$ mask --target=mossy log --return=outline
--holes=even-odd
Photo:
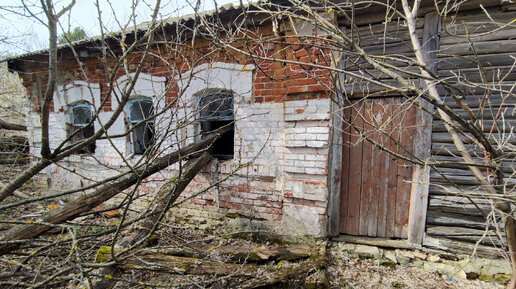
[[[261,274],[263,277],[251,280],[242,284],[242,288],[252,288],[284,282],[291,278],[304,275],[326,267],[327,262],[326,258],[318,255],[312,255],[309,259],[301,261],[293,266],[286,268],[279,266],[268,266],[266,267],[254,264],[245,264],[227,263],[219,261],[215,261],[208,258],[203,259],[188,257],[170,256],[166,251],[148,250],[144,250],[132,256],[120,259],[117,264],[118,267],[124,269],[147,270],[173,274],[202,275],[211,275],[224,276],[229,275],[237,277],[255,277],[259,271],[267,271],[269,274]],[[111,247],[101,247],[97,253],[95,260],[96,264],[111,261]],[[105,278],[111,280],[113,278]]]
[[[200,244],[190,245],[175,249],[165,251],[164,253],[170,255],[177,256],[203,258],[211,254],[221,256],[235,262],[259,262],[287,260],[296,260],[310,257],[313,253],[312,249],[307,246],[296,245],[288,246],[280,246],[248,244],[238,245],[221,245],[216,242],[208,244]]]
[[[262,274],[241,284],[236,288],[242,289],[267,288],[276,284],[288,283],[290,279],[295,278],[302,277],[304,278],[310,274],[310,273],[325,269],[327,266],[327,260],[325,256],[314,256],[307,260],[298,263],[294,266],[286,268],[268,268],[269,274]]]
[[[252,264],[247,264],[225,263],[208,259],[203,259],[173,256],[151,250],[139,252],[136,256],[128,257],[117,262],[117,267],[123,269],[131,269],[156,271],[173,274],[204,275],[216,275],[223,276],[227,275],[240,276],[252,276],[257,273],[259,266]],[[97,254],[94,262],[101,263],[110,260],[111,254],[109,247],[103,247]],[[100,251],[104,252],[99,254]]]

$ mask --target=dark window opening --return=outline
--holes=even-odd
[[[199,111],[201,132],[203,136],[219,128],[229,126],[230,130],[219,138],[212,146],[210,149],[210,153],[216,158],[221,160],[232,159],[234,154],[234,126],[233,103],[233,93],[226,91],[216,91],[212,92],[208,92],[201,97],[199,103]]]
[[[140,98],[138,99],[130,100],[128,103],[128,116],[129,122],[132,126],[131,137],[132,148],[134,154],[139,155],[144,154],[147,149],[152,146],[154,139],[154,119],[147,120],[154,112],[152,100],[144,98]]]
[[[94,128],[93,123],[91,123],[93,116],[93,112],[92,107],[88,104],[84,103],[80,103],[72,107],[71,124],[69,127],[69,135],[71,135],[76,132],[77,132],[71,139],[71,143],[77,143],[85,139],[89,138],[93,136],[95,131]],[[83,154],[94,154],[96,147],[95,141],[81,149],[76,153]]]

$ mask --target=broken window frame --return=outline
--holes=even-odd
[[[222,135],[210,148],[210,152],[214,158],[221,160],[229,160],[234,158],[234,93],[229,90],[207,90],[200,95],[198,103],[198,121],[200,125],[201,137],[203,137],[212,131],[224,126],[230,126],[231,130]],[[221,103],[217,105],[219,99],[223,99]],[[218,108],[225,109],[221,113]]]
[[[78,143],[85,139],[89,138],[93,136],[95,132],[94,125],[92,121],[94,114],[93,107],[89,103],[85,102],[80,102],[70,106],[70,120],[67,131],[69,135],[75,134],[71,137],[70,142],[74,144]],[[84,147],[76,152],[76,154],[94,154],[96,147],[95,140],[92,143]],[[81,122],[77,122],[76,111],[78,110],[82,110],[86,108],[89,112],[89,118]]]
[[[154,104],[152,98],[143,96],[139,96],[128,101],[126,105],[126,113],[128,125],[131,130],[129,137],[130,148],[132,155],[144,155],[147,151],[154,143],[155,130],[154,125],[154,119],[147,119],[154,114]],[[141,109],[139,118],[134,118],[133,107],[135,104]],[[142,110],[142,106],[137,103],[144,103],[144,102],[151,106],[148,112]]]

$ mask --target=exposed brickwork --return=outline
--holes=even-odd
[[[330,81],[329,73],[323,67],[331,64],[328,51],[317,49],[309,40],[296,37],[285,37],[290,45],[266,44],[257,51],[258,55],[281,60],[274,61],[217,53],[211,58],[198,63],[198,67],[205,63],[221,63],[217,69],[221,79],[231,71],[230,65],[241,63],[255,66],[249,73],[249,97],[240,95],[235,98],[235,156],[233,160],[221,161],[215,160],[196,177],[183,194],[188,200],[181,207],[181,212],[211,217],[235,214],[251,219],[254,228],[320,236],[325,234],[326,210],[328,193],[326,179],[328,161],[330,102],[326,90]],[[150,56],[143,61],[142,75],[150,79],[164,77],[165,81],[155,82],[152,87],[159,88],[158,95],[149,95],[154,102],[164,106],[171,103],[178,109],[177,115],[168,110],[155,121],[159,129],[171,123],[191,122],[166,138],[159,151],[166,152],[195,140],[193,134],[196,126],[192,92],[181,89],[180,74],[191,70],[190,64],[197,54],[204,56],[215,49],[206,42],[199,42],[196,51],[166,55],[156,50],[163,58]],[[128,163],[136,163],[139,159],[129,156],[127,138],[96,141],[95,160],[87,155],[74,155],[64,161],[62,167],[50,167],[45,171],[50,177],[54,186],[83,186],[112,175],[127,166],[121,156],[125,156]],[[59,86],[81,80],[99,85],[101,106],[100,119],[103,124],[110,118],[118,103],[109,89],[111,80],[107,78],[115,62],[109,58],[106,66],[95,57],[82,60],[85,74],[80,73],[77,63],[64,57],[59,64]],[[39,114],[41,97],[46,86],[46,75],[40,72],[30,75],[31,71],[41,71],[41,67],[29,66],[24,78],[35,108],[28,118],[32,151],[37,157],[41,144]],[[175,165],[142,182],[137,194],[150,198],[174,173]],[[68,135],[65,128],[66,118],[66,109],[59,109],[50,115],[50,125],[52,132],[52,147],[56,147]],[[128,128],[126,120],[121,116],[107,132],[111,135],[124,134]],[[226,181],[212,187],[205,193],[192,197],[227,174],[235,174]],[[134,54],[128,61],[130,69],[134,70],[141,60],[142,54]],[[234,86],[242,85],[241,75],[237,73]],[[262,27],[263,33],[272,33],[272,27]],[[124,76],[121,71],[113,82]],[[235,171],[242,163],[251,163]],[[316,68],[303,64],[313,64],[321,66]],[[180,112],[185,105],[185,113]]]

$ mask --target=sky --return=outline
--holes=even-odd
[[[48,48],[48,32],[46,27],[35,18],[46,20],[39,6],[40,0],[23,0],[34,15],[28,15],[26,10],[20,9],[22,0],[0,0],[0,37],[0,55],[7,55],[20,54],[36,50]],[[116,20],[122,23],[128,20],[132,10],[132,2],[136,3],[136,23],[150,20],[155,0],[98,0],[104,25],[110,31],[120,30]],[[62,28],[58,28],[58,34],[62,33],[63,29],[82,27],[86,32],[88,36],[94,36],[100,34],[98,15],[95,4],[96,0],[77,0],[71,11],[60,18]],[[179,16],[194,12],[195,0],[161,0],[160,17]],[[202,0],[201,10],[210,10],[214,8],[214,0]],[[69,4],[72,0],[54,0],[56,11]],[[232,0],[217,0],[217,5],[228,4]]]

